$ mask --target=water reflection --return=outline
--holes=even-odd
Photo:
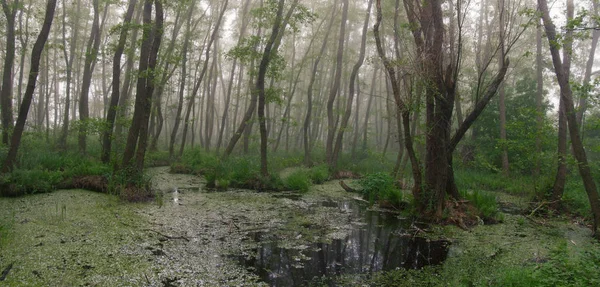
[[[287,249],[278,247],[278,241],[268,234],[256,233],[253,239],[261,243],[254,256],[249,258],[245,257],[240,258],[240,263],[249,268],[272,286],[306,286],[317,279],[320,283],[327,282],[330,286],[334,286],[331,280],[327,280],[344,273],[367,273],[384,270],[392,270],[396,268],[420,268],[426,265],[439,264],[445,260],[448,252],[449,242],[444,240],[432,241],[406,233],[411,223],[406,220],[400,220],[394,215],[365,210],[354,202],[344,202],[336,205],[343,211],[354,213],[362,217],[364,224],[357,225],[344,240],[334,240],[330,243],[315,243],[305,249]],[[325,202],[323,206],[330,206],[332,202]]]

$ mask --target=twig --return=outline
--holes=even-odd
[[[143,230],[154,232],[170,240],[172,240],[179,239],[184,240],[188,242],[190,241],[190,239],[184,236],[172,236],[166,235],[158,231],[150,229],[145,229]]]
[[[549,204],[553,204],[561,200],[556,200],[554,201],[549,202],[543,201],[542,201],[540,205],[533,210],[529,215],[529,216],[533,216],[539,209],[545,205]]]
[[[10,264],[3,270],[3,271],[0,276],[0,281],[4,281],[9,273],[13,266],[14,262]]]

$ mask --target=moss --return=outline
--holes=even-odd
[[[81,190],[66,190],[44,195],[37,195],[16,199],[0,199],[0,223],[13,222],[9,235],[1,244],[0,268],[14,261],[14,265],[4,283],[10,286],[18,285],[37,286],[94,285],[114,286],[118,285],[127,286],[142,284],[144,272],[152,272],[146,252],[140,247],[139,242],[149,240],[142,230],[145,224],[128,206],[121,203],[114,197]]]

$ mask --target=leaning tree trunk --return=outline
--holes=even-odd
[[[11,171],[15,165],[17,153],[19,148],[27,117],[34,93],[39,69],[41,55],[48,37],[53,19],[57,0],[49,0],[47,4],[43,25],[32,50],[31,58],[30,71],[28,79],[28,82],[14,130],[11,137],[10,148],[3,164],[1,172],[6,173]]]
[[[130,0],[127,11],[125,15],[121,32],[119,37],[119,41],[113,58],[113,69],[112,90],[111,97],[106,120],[106,129],[103,133],[102,140],[102,153],[101,158],[103,163],[108,163],[110,160],[112,137],[113,130],[118,108],[120,93],[121,58],[123,53],[126,42],[129,24],[131,21],[137,0]]]
[[[555,44],[557,40],[557,35],[556,30],[549,13],[546,0],[538,0],[538,5],[541,12],[544,25],[550,48],[555,72],[561,91],[561,98],[564,102],[570,136],[574,155],[577,161],[578,168],[584,184],[585,189],[589,199],[592,213],[594,220],[592,228],[593,236],[598,239],[600,235],[598,232],[598,226],[600,223],[600,202],[597,189],[596,184],[592,176],[587,157],[579,132],[580,130],[577,124],[577,119],[574,107],[572,92],[567,71],[565,69],[561,60],[558,47]]]

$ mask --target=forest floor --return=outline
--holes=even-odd
[[[114,196],[81,190],[65,190],[16,198],[0,198],[0,282],[4,286],[267,286],[263,281],[282,276],[300,276],[291,270],[310,269],[310,258],[306,258],[306,252],[297,252],[273,265],[262,266],[262,273],[255,261],[249,260],[259,249],[261,260],[273,260],[265,255],[282,254],[287,250],[307,250],[317,245],[328,251],[323,271],[339,274],[336,248],[355,247],[349,238],[353,231],[368,228],[374,232],[359,233],[358,241],[373,240],[370,234],[382,235],[382,227],[391,219],[408,221],[401,214],[389,213],[373,218],[374,222],[365,222],[364,209],[349,208],[361,202],[355,195],[345,192],[336,181],[314,186],[306,193],[260,193],[244,190],[217,192],[204,189],[204,180],[198,176],[169,174],[167,166],[149,169],[155,189],[159,195],[153,203],[124,203]],[[591,238],[589,229],[575,219],[532,217],[523,214],[529,203],[523,198],[498,193],[504,223],[477,226],[468,231],[452,226],[423,226],[412,221],[404,225],[402,232],[388,231],[387,238],[411,235],[426,239],[427,244],[441,238],[449,244],[445,261],[431,276],[452,272],[454,277],[445,281],[449,286],[472,285],[496,285],[499,270],[534,264],[543,264],[560,244],[566,242],[567,253],[574,256],[598,246]],[[341,286],[368,285],[372,277],[358,274],[341,276]],[[277,239],[277,248],[264,249],[263,242],[254,240],[266,234]],[[368,253],[354,252],[341,260],[363,262]],[[371,257],[371,268],[384,269]],[[424,252],[422,245],[412,245],[418,254]],[[281,281],[299,285],[308,284],[304,281]],[[374,244],[375,255],[390,247],[380,249]],[[273,267],[288,268],[279,273]],[[336,247],[332,242],[347,244]],[[389,261],[383,254],[383,264]],[[406,247],[398,248],[410,253]],[[378,210],[368,212],[381,214]],[[331,285],[332,281],[321,281]]]

